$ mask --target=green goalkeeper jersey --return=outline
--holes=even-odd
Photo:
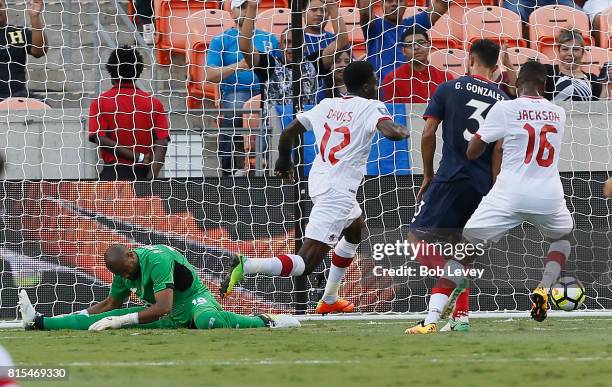
[[[132,250],[137,254],[141,272],[135,280],[126,279],[120,276],[114,275],[110,291],[110,297],[120,300],[125,300],[133,291],[140,300],[150,304],[155,304],[155,293],[170,288],[174,289],[173,294],[173,305],[171,319],[180,324],[188,324],[190,319],[191,304],[195,298],[210,294],[208,289],[201,281],[194,268],[183,255],[171,247],[164,245],[153,245]]]

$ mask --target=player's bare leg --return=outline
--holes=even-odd
[[[338,290],[346,272],[355,257],[357,249],[361,241],[361,233],[365,223],[362,217],[359,217],[348,227],[343,232],[343,237],[336,245],[332,253],[332,258],[331,267],[329,272],[323,297],[318,303],[316,309],[316,313],[320,314],[339,313],[349,313],[354,311],[355,305],[347,300],[343,299],[338,296]]]
[[[536,321],[541,322],[545,320],[547,316],[548,307],[548,292],[551,286],[558,278],[567,258],[570,254],[571,248],[570,242],[565,238],[552,242],[548,252],[542,279],[530,296],[532,302],[531,313],[531,317]]]
[[[466,283],[461,289],[455,289],[451,294],[452,304],[448,308],[452,314],[451,319],[440,330],[440,332],[466,332],[470,330],[469,317],[469,288]],[[414,245],[423,245],[423,248],[419,249],[420,253],[415,258],[420,264],[431,269],[444,268],[447,260],[443,255],[436,253],[434,249],[426,249],[427,242],[413,233],[409,232],[407,238],[410,243]],[[436,293],[443,292],[443,289],[439,287],[432,288],[432,296]]]
[[[428,334],[437,332],[437,325],[442,316],[446,314],[450,316],[450,311],[454,310],[454,303],[460,294],[464,291],[467,286],[467,277],[452,276],[454,277],[443,277],[439,278],[435,285],[431,295],[428,307],[428,314],[425,319],[413,327],[406,329],[405,334]],[[445,265],[445,272],[449,273],[464,268],[465,263],[454,260],[449,260]]]
[[[226,276],[221,283],[220,290],[221,297],[223,297],[231,293],[236,285],[243,279],[245,275],[259,273],[274,276],[280,276],[284,277],[293,276],[298,276],[310,274],[321,262],[330,250],[330,247],[326,244],[309,238],[305,238],[304,242],[297,255],[295,254],[285,254],[270,258],[250,258],[239,255],[234,256],[232,266]]]

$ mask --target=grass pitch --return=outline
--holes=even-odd
[[[0,342],[9,350],[18,366],[68,366],[69,376],[68,381],[52,382],[23,381],[21,386],[121,386],[125,387],[182,386],[467,386],[610,386],[612,378],[612,318],[550,318],[542,324],[526,319],[502,320],[472,319],[472,332],[415,336],[404,335],[404,331],[413,321],[398,321],[304,322],[302,329],[285,331],[264,329],[199,331],[194,330],[146,331],[134,329],[96,333],[72,331],[46,332],[0,331]]]

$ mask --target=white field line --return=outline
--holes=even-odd
[[[358,364],[363,363],[359,360],[328,360],[318,359],[296,360],[254,359],[239,359],[235,360],[221,360],[217,361],[195,360],[151,361],[95,362],[70,362],[57,364],[58,366],[71,367],[148,367],[171,366],[262,366],[295,365],[327,365]],[[557,362],[612,362],[612,356],[563,357],[524,357],[520,358],[512,357],[491,357],[491,354],[482,353],[477,356],[471,357],[462,357],[461,362],[478,363],[524,363],[539,362],[544,363]],[[457,358],[453,356],[445,357],[431,357],[419,355],[421,356],[398,356],[402,359],[409,359],[421,363],[457,363]]]

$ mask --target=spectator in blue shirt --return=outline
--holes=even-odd
[[[325,3],[321,0],[309,0],[306,4],[305,11],[304,44],[304,56],[307,56],[322,50],[335,40],[336,36],[332,33],[328,31],[325,31],[325,25],[327,24],[328,16]]]
[[[396,67],[408,63],[402,51],[401,38],[408,28],[417,25],[427,30],[431,28],[436,22],[448,9],[448,0],[431,0],[427,10],[414,16],[402,19],[407,7],[407,0],[383,0],[383,16],[379,17],[374,14],[373,4],[378,0],[359,0],[360,22],[366,39],[367,55],[367,61],[371,63],[376,71],[377,77],[381,80]]]
[[[581,9],[575,4],[574,0],[504,0],[500,2],[503,7],[516,13],[520,16],[523,22],[528,23],[531,13],[537,8],[550,5],[561,5],[568,6],[574,8]]]
[[[245,102],[254,96],[260,94],[260,80],[246,63],[243,56],[238,47],[239,28],[242,24],[246,13],[247,2],[243,0],[233,0],[231,13],[236,23],[236,27],[232,27],[213,39],[208,47],[206,60],[205,75],[205,82],[220,83],[220,107],[224,109],[242,109]],[[242,136],[235,136],[233,145],[232,136],[227,134],[219,134],[219,157],[223,175],[227,175],[243,169],[239,163],[243,162],[244,158],[240,153],[243,148]],[[279,46],[277,38],[271,33],[260,30],[255,30],[253,45],[259,52],[272,53],[276,51]],[[242,128],[242,114],[230,113],[224,113],[221,123],[223,128]],[[237,163],[232,163],[234,158]]]

